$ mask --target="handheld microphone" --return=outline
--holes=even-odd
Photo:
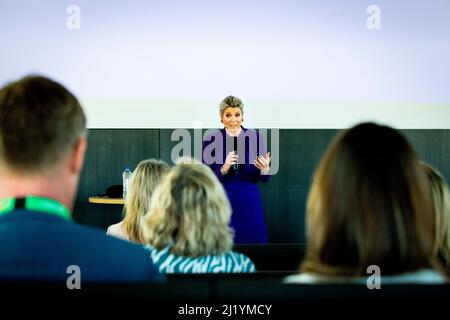
[[[237,154],[238,146],[238,144],[237,137],[233,137],[234,146],[234,150],[235,154]],[[237,163],[232,165],[232,168],[235,174],[239,173],[238,172],[238,165]]]

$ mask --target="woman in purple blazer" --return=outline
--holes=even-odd
[[[257,181],[267,182],[269,178],[270,151],[266,153],[266,146],[262,137],[253,130],[246,129],[241,125],[243,121],[243,103],[238,97],[228,96],[220,103],[220,115],[224,128],[208,136],[205,140],[203,147],[203,161],[211,167],[223,185],[231,203],[233,212],[231,219],[231,226],[235,232],[234,243],[267,243],[267,235],[264,218],[264,212],[260,193],[257,185]]]

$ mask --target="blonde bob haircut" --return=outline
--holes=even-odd
[[[434,253],[440,258],[447,270],[450,270],[450,192],[449,187],[443,176],[441,174],[437,169],[427,163],[421,162],[421,164],[425,171],[429,180],[431,189],[435,213],[436,215],[436,225],[435,244]]]
[[[225,192],[222,186],[210,168],[203,164],[189,164],[184,162],[171,169],[165,180],[157,187],[152,198],[149,211],[145,218],[143,229],[145,241],[158,250],[170,246],[170,252],[175,255],[193,257],[221,254],[232,249],[233,239],[233,232],[228,226],[231,215],[231,207]]]
[[[238,98],[230,95],[223,99],[220,104],[220,115],[222,118],[224,111],[228,108],[240,108],[242,115],[244,112],[244,106],[242,101]]]
[[[152,195],[156,187],[168,172],[169,172],[170,168],[164,161],[153,159],[149,159],[140,162],[134,171],[131,178],[129,188],[129,192],[125,201],[124,212],[123,229],[128,236],[130,240],[139,243],[143,243],[144,241],[142,236],[141,227],[143,217],[147,213]]]

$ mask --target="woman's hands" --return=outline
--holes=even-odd
[[[231,151],[227,156],[224,164],[221,168],[220,170],[223,176],[224,175],[230,170],[231,166],[238,163],[238,155],[233,151]]]
[[[261,174],[266,175],[269,173],[270,167],[270,152],[267,152],[265,157],[261,156],[257,156],[257,157],[253,163],[261,172]]]
[[[269,173],[270,167],[270,152],[267,152],[265,156],[258,156],[253,163],[261,172],[261,174],[266,175]],[[231,151],[227,156],[224,164],[221,168],[220,170],[222,174],[223,175],[224,175],[229,172],[231,166],[238,163],[238,155],[233,151]]]

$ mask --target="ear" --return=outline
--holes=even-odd
[[[70,171],[75,174],[80,174],[83,167],[85,154],[87,147],[87,143],[86,138],[80,138],[76,142],[71,154],[70,161]]]

